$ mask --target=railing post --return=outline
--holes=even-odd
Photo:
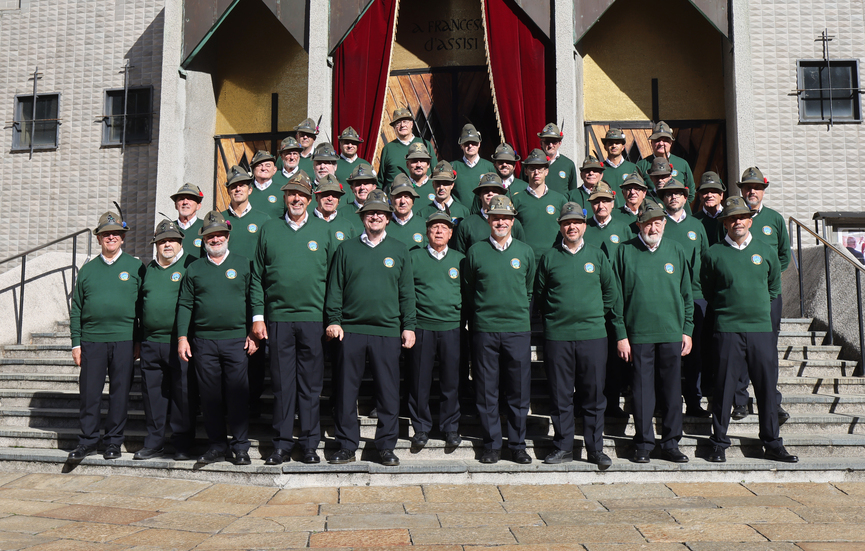
[[[865,368],[865,327],[863,327],[863,314],[862,299],[861,276],[860,270],[854,268],[856,279],[856,290],[857,302],[858,320],[859,336],[860,360],[858,368],[856,371],[857,374],[862,375]]]
[[[831,287],[830,269],[829,246],[824,244],[824,261],[826,281],[827,297],[827,308],[828,328],[829,344],[834,345],[833,327],[832,310]]]
[[[74,296],[76,279],[77,268],[76,264],[77,254],[77,236],[76,234],[73,238],[72,249],[72,261],[71,268],[70,287],[71,291],[69,297],[67,301],[67,307],[71,314],[71,297]]]
[[[17,344],[22,345],[23,329],[24,303],[24,296],[26,275],[26,256],[22,256],[21,274],[19,300],[19,312],[16,329],[17,331]]]
[[[798,268],[799,290],[800,314],[800,318],[805,318],[804,299],[803,269],[802,258],[801,226],[796,223],[797,237],[797,248]]]

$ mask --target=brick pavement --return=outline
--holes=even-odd
[[[699,483],[583,485],[441,485],[283,489],[183,480],[128,477],[0,473],[0,550],[61,550],[65,551],[298,549],[303,548],[379,551],[415,548],[433,551],[740,551],[865,551],[865,483]]]

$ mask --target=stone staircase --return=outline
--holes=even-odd
[[[704,460],[710,448],[711,420],[685,417],[681,450],[693,459],[686,465],[675,465],[659,459],[647,465],[631,464],[633,422],[607,419],[604,449],[614,460],[613,468],[603,473],[584,461],[555,466],[542,464],[543,457],[552,450],[553,429],[548,416],[547,384],[538,348],[533,346],[532,381],[532,408],[529,415],[527,448],[536,461],[525,467],[505,460],[495,465],[481,465],[476,461],[482,449],[478,419],[470,414],[463,416],[460,429],[465,441],[458,447],[445,449],[438,433],[422,451],[412,450],[408,438],[413,433],[408,419],[402,416],[397,450],[403,465],[396,468],[380,467],[372,441],[377,420],[360,416],[362,442],[358,462],[343,466],[288,463],[281,466],[263,466],[263,458],[270,454],[272,396],[265,390],[261,417],[250,422],[253,465],[242,468],[225,462],[200,468],[192,462],[175,462],[169,459],[133,462],[130,453],[116,461],[106,461],[96,455],[75,466],[65,463],[66,453],[78,443],[78,368],[72,363],[68,322],[58,322],[54,332],[31,334],[31,344],[5,346],[0,361],[0,470],[103,472],[183,477],[202,477],[270,485],[289,474],[293,485],[331,485],[336,475],[341,483],[413,483],[416,476],[422,480],[466,478],[478,481],[518,476],[547,481],[561,475],[604,476],[598,481],[611,482],[651,476],[692,480],[696,473],[713,480],[724,478],[783,472],[812,480],[834,474],[847,480],[865,472],[865,429],[860,421],[865,414],[865,378],[854,376],[856,361],[839,360],[840,346],[823,345],[827,333],[809,330],[811,319],[785,319],[778,345],[780,364],[779,386],[784,397],[783,406],[792,416],[780,428],[788,451],[800,456],[800,464],[789,465],[763,460],[756,415],[732,422],[729,432],[732,442],[726,465],[711,464]],[[145,430],[138,369],[136,364],[124,452],[134,452],[142,446]],[[330,413],[330,369],[326,370],[322,405],[323,455],[329,455],[333,448],[333,425]],[[371,407],[371,380],[364,379],[359,410],[365,414]],[[583,456],[580,420],[576,429],[575,455]],[[199,418],[200,451],[206,450],[206,438]]]

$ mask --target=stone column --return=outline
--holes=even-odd
[[[308,116],[317,121],[321,115],[320,130],[321,134],[316,143],[323,143],[328,133],[333,141],[337,138],[332,135],[333,76],[332,71],[332,61],[328,58],[329,38],[329,19],[330,1],[311,1],[309,7],[308,89],[307,108]]]
[[[724,39],[725,98],[727,129],[728,175],[726,184],[729,190],[736,190],[735,186],[731,187],[730,182],[734,182],[746,167],[756,165],[756,148],[751,44],[750,40],[751,34],[749,7],[749,0],[732,0],[730,4],[732,11],[732,26],[730,34],[733,44]]]
[[[553,6],[552,37],[555,49],[556,63],[556,73],[555,78],[557,123],[565,120],[565,138],[559,151],[579,164],[584,156],[585,147],[584,128],[582,57],[576,53],[574,34],[574,0],[554,0]]]

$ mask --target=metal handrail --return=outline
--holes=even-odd
[[[71,238],[72,242],[72,250],[71,277],[70,292],[66,295],[67,309],[71,311],[71,300],[75,287],[76,277],[78,270],[76,262],[77,254],[78,236],[87,233],[87,256],[84,263],[90,260],[92,248],[92,232],[87,228],[60,238],[0,261],[1,265],[21,258],[21,273],[20,282],[7,288],[0,290],[0,293],[12,290],[14,295],[14,289],[20,288],[18,300],[18,310],[16,318],[16,332],[17,344],[22,344],[23,330],[25,284],[57,272],[56,268],[27,280],[26,275],[26,256]],[[65,270],[67,266],[62,266],[60,270]]]
[[[828,331],[829,345],[834,344],[830,266],[830,250],[838,255],[854,269],[856,284],[860,361],[857,371],[860,375],[865,367],[865,326],[863,324],[862,287],[862,274],[865,270],[863,266],[849,257],[834,245],[810,229],[794,217],[789,217],[789,224],[791,229],[795,224],[797,244],[797,262],[799,285],[800,316],[805,317],[804,300],[804,282],[802,268],[802,229],[816,239],[818,245],[822,244],[824,248],[824,266],[826,281]]]

